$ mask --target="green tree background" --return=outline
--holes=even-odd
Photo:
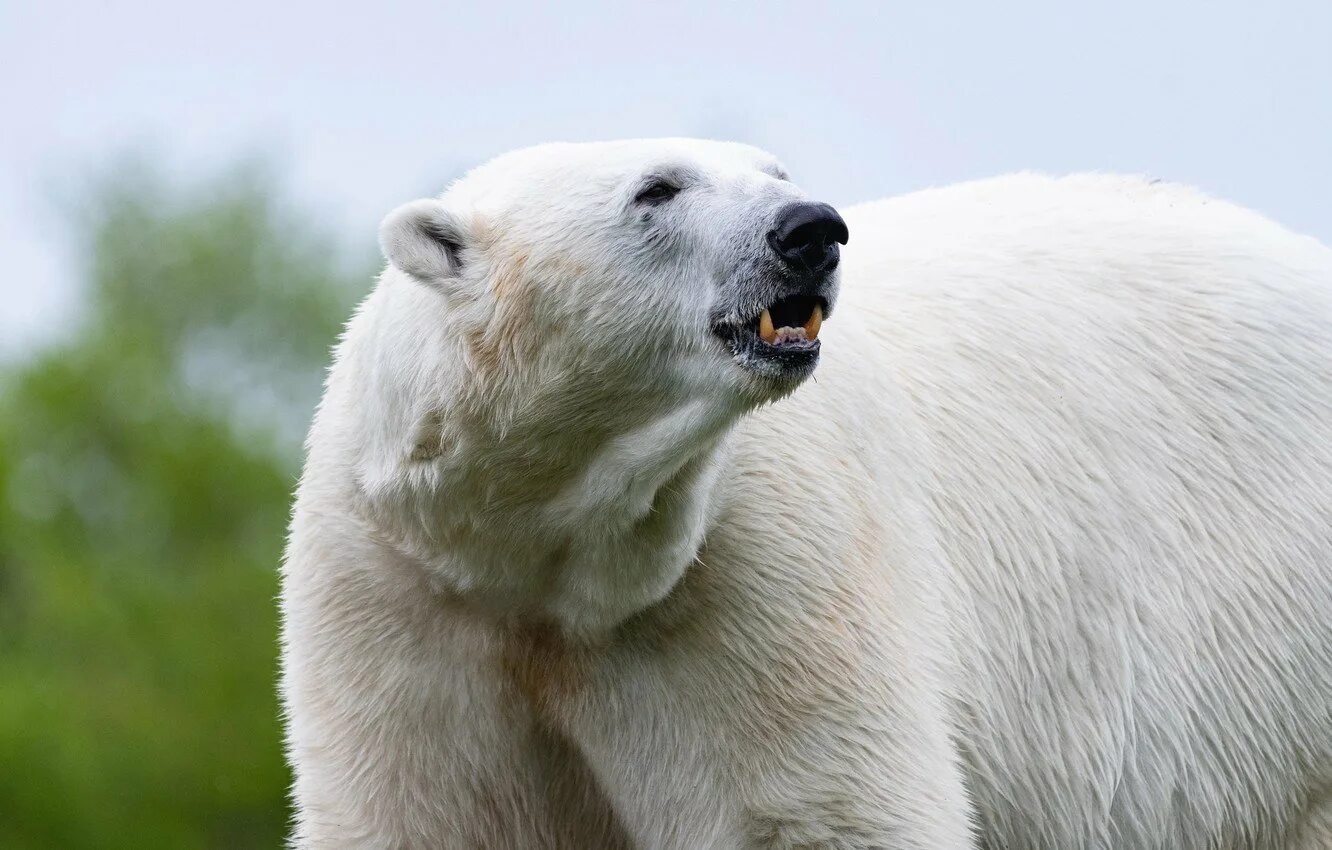
[[[0,843],[0,848],[276,847],[289,818],[276,694],[277,572],[304,427],[315,404],[330,346],[355,299],[369,287],[374,261],[368,249],[353,259],[312,224],[310,215],[285,201],[265,168],[246,163],[189,186],[171,182],[142,161],[119,161],[89,187],[72,223],[85,274],[81,313],[55,344],[0,368]]]

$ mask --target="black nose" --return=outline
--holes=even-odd
[[[828,272],[835,268],[839,260],[838,243],[846,244],[849,236],[845,222],[833,207],[825,203],[795,202],[779,210],[774,228],[766,236],[775,252],[794,268],[811,273]]]

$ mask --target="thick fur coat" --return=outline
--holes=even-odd
[[[822,294],[829,311],[813,376],[786,374],[714,333],[752,320],[778,285],[766,237],[778,210],[804,197],[769,155],[742,145],[666,140],[537,148],[508,155],[388,217],[380,235],[390,265],[346,330],[310,438],[283,575],[283,686],[300,847],[1158,849],[1315,850],[1332,846],[1332,251],[1254,214],[1177,186],[1119,177],[1014,175],[843,209],[851,239]]]

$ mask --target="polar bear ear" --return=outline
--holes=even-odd
[[[422,199],[405,204],[392,212],[383,221],[378,232],[381,249],[389,263],[424,283],[438,284],[457,276],[461,268],[460,255],[466,241],[466,228],[461,220],[436,199]]]

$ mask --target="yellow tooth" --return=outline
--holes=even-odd
[[[816,304],[813,309],[809,318],[803,326],[805,331],[807,340],[812,341],[817,339],[821,326],[823,318],[823,311],[821,305]]]
[[[774,328],[772,319],[769,309],[764,309],[759,318],[759,327],[758,332],[761,339],[770,344],[776,340],[776,332]]]

